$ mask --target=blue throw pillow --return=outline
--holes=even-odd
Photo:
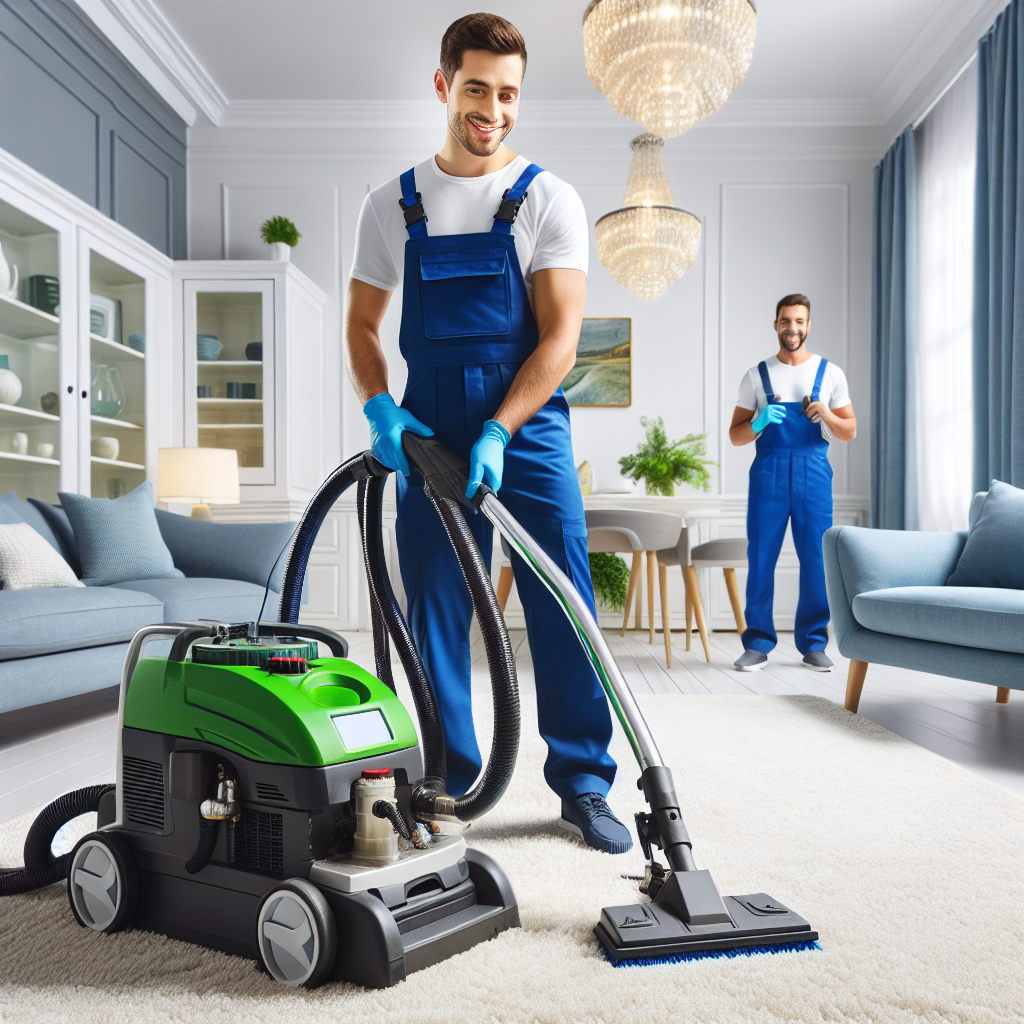
[[[1024,490],[999,481],[993,481],[978,518],[971,530],[955,569],[946,582],[947,586],[1004,588],[1024,590]]]
[[[147,481],[127,494],[116,499],[92,498],[77,494],[61,492],[59,497],[73,529],[80,556],[83,583],[89,586],[99,586],[144,579],[182,577],[183,573],[175,568],[171,554],[163,540],[156,520],[151,484]]]

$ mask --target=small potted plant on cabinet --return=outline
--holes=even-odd
[[[662,417],[655,418],[641,417],[641,424],[646,430],[646,440],[639,445],[635,454],[625,456],[618,461],[623,475],[635,481],[644,480],[647,495],[675,496],[675,484],[685,483],[705,491],[709,489],[710,477],[707,467],[716,463],[706,458],[706,434],[691,434],[677,441],[668,441]]]
[[[293,222],[283,216],[274,216],[263,223],[260,230],[263,241],[271,246],[271,259],[280,262],[286,262],[290,260],[291,248],[297,245],[301,236]]]

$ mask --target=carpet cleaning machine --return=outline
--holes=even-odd
[[[384,556],[381,501],[388,470],[366,451],[341,465],[314,496],[294,534],[282,586],[279,622],[167,624],[143,628],[130,643],[123,669],[118,717],[117,786],[93,786],[62,797],[39,814],[25,841],[25,868],[0,870],[0,895],[27,891],[65,879],[72,912],[81,925],[103,933],[132,926],[253,959],[280,983],[311,988],[332,979],[383,988],[519,924],[518,906],[507,878],[492,857],[466,846],[461,830],[499,801],[512,776],[520,737],[519,701],[513,652],[489,577],[459,505],[483,514],[550,590],[571,620],[634,751],[649,811],[635,815],[637,832],[648,864],[640,888],[651,902],[604,908],[594,932],[613,963],[630,963],[741,950],[811,947],[818,936],[806,921],[764,893],[722,898],[708,870],[697,870],[669,771],[588,607],[569,580],[485,486],[467,500],[468,463],[439,443],[405,433],[402,443],[453,544],[481,627],[491,680],[495,725],[489,760],[473,789],[458,798],[447,795],[443,734],[434,696],[390,583]],[[347,660],[346,640],[331,631],[297,624],[302,583],[313,542],[335,500],[355,483],[371,605],[376,677]],[[62,825],[95,809],[98,829],[80,840],[71,853],[56,858],[50,846]],[[391,642],[408,677],[422,740],[398,697],[391,671]],[[664,852],[667,868],[654,855],[655,846]]]

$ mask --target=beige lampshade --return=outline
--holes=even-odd
[[[162,502],[217,504],[239,504],[240,497],[238,459],[236,449],[197,448],[159,448],[158,477],[158,500]]]

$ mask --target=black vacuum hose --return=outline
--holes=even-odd
[[[515,661],[505,623],[486,568],[461,509],[455,501],[432,493],[430,497],[454,549],[471,596],[475,614],[480,625],[488,662],[494,712],[494,729],[490,754],[482,775],[475,786],[465,794],[455,799],[455,815],[463,820],[470,821],[488,811],[503,795],[511,779],[516,761],[520,734],[520,709]]]
[[[381,799],[374,802],[371,809],[374,816],[381,819],[385,819],[389,821],[397,834],[402,838],[408,841],[412,841],[412,833],[408,825],[403,818],[397,807],[388,800]]]
[[[371,600],[370,604],[372,633],[377,677],[397,694],[392,672],[389,637],[377,602]],[[365,562],[368,557],[366,544],[365,515],[365,505],[367,497],[367,479],[360,479],[357,491],[357,515]],[[367,572],[369,572],[369,567],[367,562]]]
[[[321,486],[307,507],[293,536],[291,547],[283,576],[279,614],[279,622],[297,623],[300,614],[302,584],[309,556],[324,519],[340,495],[357,480],[367,475],[366,453],[360,453],[339,466]]]
[[[24,846],[25,867],[0,869],[0,895],[14,895],[45,887],[65,879],[67,873],[69,854],[54,857],[51,847],[54,836],[68,822],[83,814],[97,811],[102,797],[115,788],[113,784],[103,784],[77,790],[59,797],[40,812],[30,828]]]
[[[364,524],[363,535],[364,557],[372,604],[377,608],[394,644],[409,683],[420,728],[424,768],[423,786],[429,790],[444,794],[447,778],[444,738],[441,722],[434,695],[408,626],[401,612],[392,589],[385,562],[383,542],[383,491],[385,478],[374,476],[365,481],[363,513]]]
[[[200,814],[199,835],[197,846],[192,858],[185,865],[186,871],[190,874],[195,874],[204,868],[209,861],[213,853],[216,841],[216,819],[207,819]]]

